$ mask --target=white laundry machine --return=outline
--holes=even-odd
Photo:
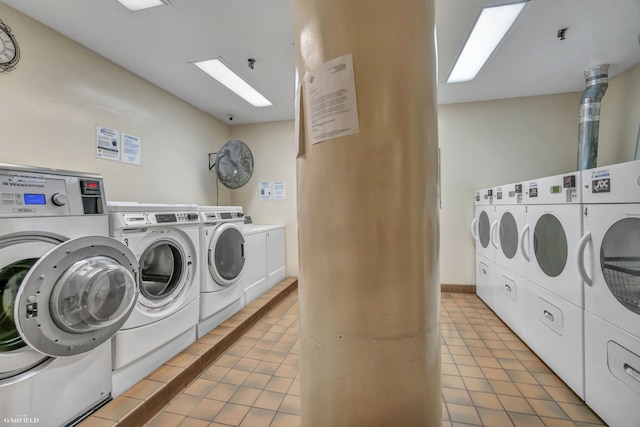
[[[476,253],[475,258],[476,293],[491,309],[495,310],[496,303],[495,266],[496,249],[491,243],[491,237],[497,225],[496,212],[493,203],[493,188],[487,188],[476,191],[474,198],[475,210],[474,217],[471,224],[471,232],[475,242]]]
[[[527,269],[526,303],[527,323],[527,344],[580,397],[584,399],[583,314],[583,299],[582,282],[577,267],[573,261],[582,233],[581,194],[581,177],[579,171],[530,181],[526,194],[527,211],[526,216],[527,223],[521,244],[523,253],[528,262]]]
[[[497,225],[493,229],[490,242],[496,250],[495,272],[494,276],[496,297],[496,304],[494,311],[513,331],[523,339],[526,339],[526,316],[524,315],[526,307],[526,282],[525,278],[526,270],[526,261],[520,249],[520,243],[525,225],[525,206],[523,202],[523,183],[518,183],[497,186],[494,190],[494,201]]]
[[[638,424],[640,415],[640,160],[588,170],[582,172],[583,194],[583,220],[584,234],[578,247],[578,268],[584,281],[585,333],[585,401],[610,427],[624,427]]]
[[[196,205],[170,205],[109,202],[110,235],[127,245],[136,256],[140,265],[140,295],[131,316],[113,339],[113,395],[117,396],[139,381],[196,340],[196,326],[198,322],[200,282],[199,257],[199,218]]]
[[[74,423],[111,398],[111,338],[127,319],[134,307],[138,293],[138,264],[134,255],[121,243],[108,237],[108,223],[102,177],[95,175],[0,164],[0,414],[6,425],[33,424],[56,427]]]
[[[201,268],[200,320],[198,324],[197,333],[198,339],[244,307],[244,291],[243,274],[245,262],[245,240],[242,230],[244,219],[242,207],[234,206],[199,206],[201,222],[200,237],[200,248],[203,260]]]

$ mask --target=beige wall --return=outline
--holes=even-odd
[[[475,284],[474,264],[475,248],[469,229],[473,214],[473,193],[475,189],[572,171],[577,167],[578,117],[581,92],[563,94],[439,106],[439,128],[442,169],[441,252],[441,275],[443,283],[458,284]],[[633,160],[640,117],[640,65],[612,79],[602,103],[598,158],[598,166]]]
[[[154,202],[216,204],[215,175],[208,171],[207,156],[230,138],[243,139],[252,148],[256,165],[254,175],[246,187],[230,191],[221,186],[219,204],[240,204],[259,223],[285,223],[287,228],[287,274],[297,275],[296,154],[293,138],[293,121],[230,127],[222,123],[0,2],[0,15],[18,37],[23,56],[16,71],[0,75],[0,99],[3,104],[0,162],[5,162],[103,173],[109,199]],[[577,118],[580,93],[565,94],[441,106],[438,111],[442,167],[441,255],[441,275],[443,283],[474,284],[474,246],[468,231],[473,211],[472,193],[474,189],[573,170],[576,166],[577,140]],[[634,155],[640,117],[640,69],[639,65],[613,79],[602,103],[598,165],[603,165],[630,160]],[[142,137],[142,167],[98,159],[95,155],[95,125],[107,126]],[[287,199],[283,201],[258,201],[258,182],[284,180],[287,184]]]
[[[240,139],[247,143],[253,153],[255,166],[253,175],[248,184],[239,189],[231,191],[231,204],[243,206],[245,214],[251,215],[255,224],[286,224],[286,252],[287,274],[297,276],[298,272],[297,208],[296,203],[296,163],[297,149],[294,145],[294,121],[283,121],[262,124],[235,126],[231,128],[231,136],[235,139]],[[286,200],[259,200],[259,185],[260,181],[286,181]]]
[[[475,189],[571,171],[576,168],[578,128],[577,119],[581,93],[563,94],[439,106],[439,133],[441,152],[442,207],[441,214],[441,279],[444,284],[474,284],[474,243],[468,230],[473,216],[473,193]],[[256,161],[256,172],[247,186],[232,192],[232,203],[244,206],[246,212],[252,215],[257,223],[287,223],[287,261],[290,274],[297,274],[297,225],[295,199],[295,150],[293,138],[293,122],[274,123],[232,127],[232,137],[242,139],[250,145]],[[599,166],[633,159],[640,117],[640,65],[612,79],[602,104],[599,152]],[[287,202],[258,201],[259,180],[287,180]]]
[[[0,162],[22,164],[99,173],[104,176],[107,197],[111,200],[154,202],[216,204],[215,175],[208,170],[208,155],[229,139],[230,131],[228,126],[199,110],[0,2],[0,15],[16,36],[21,50],[21,59],[15,71],[0,75],[0,98],[2,105],[0,148]],[[142,166],[137,166],[96,158],[96,125],[105,126],[140,137],[142,141]],[[220,204],[229,203],[229,192],[225,188],[220,195]]]

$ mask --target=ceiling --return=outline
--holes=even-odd
[[[293,0],[174,0],[167,6],[132,12],[113,0],[1,0],[4,2],[189,103],[231,125],[293,119],[294,65]],[[512,2],[512,0],[437,0],[439,104],[453,103],[578,91],[584,90],[584,68],[601,63],[609,63],[611,78],[640,62],[640,0],[531,0],[489,61],[472,82],[444,84],[481,7]],[[220,56],[275,105],[261,108],[251,106],[199,70],[191,62]],[[559,28],[568,28],[565,40],[560,41],[556,35]],[[254,70],[248,67],[248,58],[256,59]]]

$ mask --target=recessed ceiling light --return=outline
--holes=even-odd
[[[481,12],[470,35],[467,40],[446,83],[452,83],[468,81],[474,79],[495,49],[506,34],[522,10],[526,2],[522,2],[484,8]]]
[[[196,66],[255,107],[265,107],[273,105],[268,99],[261,94],[228,66],[224,62],[221,57],[214,59],[196,62],[193,62]]]
[[[168,3],[163,0],[118,0],[120,3],[130,10],[135,11],[149,8],[159,6],[165,5]]]

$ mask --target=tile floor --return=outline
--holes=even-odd
[[[536,427],[603,426],[602,421],[575,395],[475,295],[443,293],[441,309],[442,331],[442,371],[443,427],[485,426],[508,427]],[[232,346],[156,415],[147,425],[151,427],[187,426],[192,427],[295,427],[299,426],[300,387],[298,365],[297,292],[294,292],[250,329]]]

